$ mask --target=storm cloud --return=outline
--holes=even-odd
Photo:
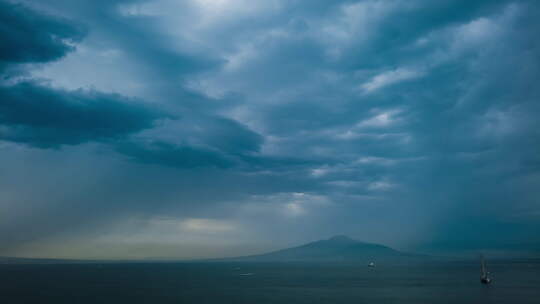
[[[71,92],[53,89],[30,82],[24,82],[11,86],[0,87],[0,120],[2,124],[2,132],[0,138],[10,141],[24,143],[39,147],[53,147],[65,144],[78,144],[90,141],[100,141],[114,139],[152,126],[152,122],[159,115],[142,106],[130,105],[126,99],[121,96],[96,92],[75,91]]]
[[[3,1],[0,4],[0,20],[1,28],[0,37],[3,41],[0,51],[0,64],[4,65],[12,63],[29,63],[46,62],[59,59],[68,52],[74,49],[73,44],[79,42],[85,35],[84,27],[64,19],[45,15],[34,12],[21,5]]]
[[[0,175],[1,241],[3,255],[73,257],[190,257],[247,254],[340,234],[405,249],[428,252],[467,253],[479,251],[538,255],[540,226],[540,124],[539,56],[540,8],[535,1],[380,1],[376,0],[318,1],[172,0],[136,1],[23,1],[0,1],[1,13],[0,156],[6,163]]]

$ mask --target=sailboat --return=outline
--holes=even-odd
[[[481,275],[480,280],[482,284],[490,284],[491,282],[491,278],[489,277],[489,273],[487,270],[485,262],[483,255],[480,256],[481,262]]]

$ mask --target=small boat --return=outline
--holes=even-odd
[[[490,284],[491,282],[491,278],[489,277],[489,273],[487,270],[485,262],[483,255],[480,256],[481,262],[481,273],[480,282],[483,284]]]
[[[370,262],[369,264],[368,262],[368,267],[375,267],[376,266],[374,262]]]

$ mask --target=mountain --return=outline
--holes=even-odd
[[[358,241],[345,236],[341,235],[324,240],[320,240],[296,247],[276,251],[264,254],[251,256],[228,259],[225,260],[262,262],[279,261],[283,262],[294,261],[319,262],[365,262],[386,260],[399,261],[422,257],[421,256],[401,252],[386,246],[377,244]]]

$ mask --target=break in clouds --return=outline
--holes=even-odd
[[[470,253],[481,249],[504,253],[537,254],[540,250],[540,86],[536,85],[540,76],[540,7],[536,1],[393,1],[370,0],[352,1],[143,0],[71,1],[0,0],[0,256],[104,258],[188,258],[244,255],[341,234],[402,249],[424,252]]]

